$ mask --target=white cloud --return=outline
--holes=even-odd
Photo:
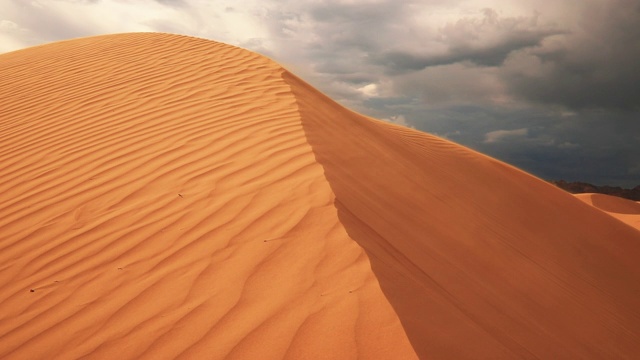
[[[0,31],[14,32],[19,31],[19,28],[17,24],[11,21],[7,20],[0,20]]]
[[[362,93],[364,97],[368,98],[375,97],[379,96],[378,90],[378,86],[373,83],[371,83],[357,89]]]
[[[29,45],[22,40],[22,39],[27,33],[26,29],[21,28],[15,22],[8,20],[0,20],[0,53],[5,52],[16,50],[23,48]]]
[[[520,128],[522,129],[506,130],[498,130],[489,132],[485,134],[484,143],[495,143],[503,140],[507,138],[522,137],[528,134],[528,128]]]

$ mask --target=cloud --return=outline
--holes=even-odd
[[[78,0],[25,1],[11,0],[0,1],[0,12],[6,21],[11,21],[24,31],[16,37],[23,47],[61,40],[110,33],[140,31],[154,31],[146,23],[159,18],[171,22],[170,16],[175,15],[172,10],[154,1],[149,0],[132,3],[113,0],[94,1]],[[0,44],[0,48],[4,48],[4,44]]]
[[[154,0],[164,5],[173,6],[183,6],[187,5],[186,1],[184,0]]]
[[[363,95],[364,96],[368,98],[374,97],[378,97],[379,96],[378,85],[377,85],[373,83],[368,83],[370,84],[365,85],[358,89]]]
[[[640,110],[640,72],[637,67],[640,62],[640,3],[634,0],[620,0],[604,1],[588,1],[574,8],[578,18],[568,34],[544,40],[539,47],[525,49],[507,60],[501,72],[501,76],[512,92],[523,100],[547,104],[556,104],[572,109],[597,109]]]
[[[550,112],[543,108],[528,108],[506,111],[497,109],[484,111],[488,114],[481,116],[477,112],[470,115],[464,121],[450,124],[449,129],[455,128],[461,130],[461,135],[454,140],[462,141],[476,150],[515,165],[544,179],[553,179],[580,180],[602,185],[606,184],[633,187],[640,184],[637,177],[630,172],[638,162],[636,154],[640,154],[640,123],[629,117],[628,113],[584,110],[571,117],[562,117],[561,112]],[[504,125],[504,118],[509,118],[509,123],[516,129],[527,127],[527,135],[513,137],[490,143],[485,142],[486,138],[475,135],[484,128]],[[462,114],[451,114],[447,118],[462,117]],[[476,123],[480,117],[480,124]]]
[[[500,66],[510,54],[515,51],[540,45],[545,38],[562,33],[559,29],[551,26],[539,24],[537,15],[526,17],[500,17],[495,9],[485,8],[480,13],[482,17],[465,17],[441,27],[432,39],[431,47],[405,50],[393,50],[384,53],[376,60],[393,72],[400,72],[423,69],[428,67],[466,62],[481,66]]]
[[[528,134],[528,128],[520,128],[522,129],[506,130],[497,130],[486,133],[484,143],[493,143],[497,142],[502,141],[508,138],[522,137]]]
[[[508,103],[510,100],[508,95],[503,90],[503,84],[497,79],[494,68],[478,68],[463,64],[452,64],[440,66],[430,67],[417,72],[403,74],[392,77],[387,86],[391,87],[390,93],[415,97],[423,104],[431,106],[442,106],[446,105],[484,103],[489,104]]]

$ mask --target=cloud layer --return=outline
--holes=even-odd
[[[640,184],[640,164],[633,154],[640,154],[640,70],[640,3],[636,0],[588,0],[577,2],[479,0],[304,0],[289,2],[271,0],[221,1],[189,0],[50,0],[44,1],[0,0],[0,52],[57,40],[106,33],[137,31],[163,31],[203,37],[238,45],[270,56],[345,105],[378,118],[391,119],[419,129],[433,132],[512,163],[543,177],[628,185]]]

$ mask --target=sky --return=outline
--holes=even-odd
[[[506,162],[547,180],[561,179],[627,187],[640,186],[640,0],[578,0],[560,1],[538,0],[405,0],[248,0],[244,1],[156,0],[0,0],[0,53],[65,39],[120,32],[155,31],[191,35],[236,45],[268,56],[347,107],[367,115],[438,135]]]

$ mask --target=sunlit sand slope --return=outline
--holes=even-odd
[[[122,34],[65,41],[0,55],[0,301],[0,358],[128,359],[195,358],[267,359],[416,358],[636,358],[640,352],[640,234],[637,230],[516,169],[452,143],[422,133],[372,120],[344,109],[273,62],[251,52],[207,40],[164,34]]]
[[[379,287],[363,249],[348,237],[336,214],[333,195],[305,137],[296,101],[277,64],[250,52],[210,41],[161,34],[130,34],[76,40],[38,47],[0,56],[1,87],[0,214],[0,302],[0,358],[174,358],[242,358],[246,359],[375,356],[396,353],[409,357],[414,353],[399,321]]]

